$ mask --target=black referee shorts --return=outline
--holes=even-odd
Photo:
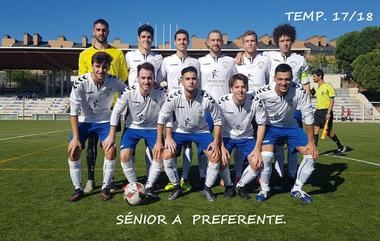
[[[326,117],[328,109],[317,109],[314,114],[314,125],[316,126],[320,126],[318,127],[323,128],[326,120]],[[333,124],[333,113],[331,113],[330,118],[328,124],[328,130],[332,130]]]

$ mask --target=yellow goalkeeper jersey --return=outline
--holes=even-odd
[[[111,46],[110,45],[107,49],[103,50],[96,49],[93,45],[80,53],[79,60],[79,75],[83,75],[84,74],[92,71],[92,65],[91,61],[92,57],[96,52],[103,51],[111,55],[113,59],[111,63],[110,70],[109,68],[108,74],[114,75],[123,81],[126,81],[128,77],[128,71],[126,61],[123,53],[121,50]]]

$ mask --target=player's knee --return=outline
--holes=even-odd
[[[132,155],[133,151],[129,151],[128,149],[123,149],[122,151],[121,149],[120,156],[121,162],[127,163],[125,162],[131,161],[132,157]]]
[[[75,161],[80,159],[81,150],[78,148],[72,153],[68,152],[68,159],[72,161]]]
[[[114,160],[116,157],[116,149],[113,147],[112,146],[109,150],[105,151],[105,158],[108,160]]]
[[[172,153],[170,150],[166,149],[163,151],[163,159],[167,160],[171,159],[175,157],[175,153]]]

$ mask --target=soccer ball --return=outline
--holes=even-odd
[[[146,195],[145,194],[145,189],[143,184],[136,182],[135,183],[127,185],[124,191],[123,198],[124,196],[125,201],[131,205],[137,205],[141,203],[145,200]]]

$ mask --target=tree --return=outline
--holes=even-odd
[[[355,31],[347,33],[338,38],[337,42],[336,55],[338,65],[342,70],[347,71],[352,71],[352,63],[359,55],[368,53],[375,49],[377,44],[380,43],[380,27],[366,27],[361,32]]]
[[[326,73],[339,73],[338,68],[335,57],[333,56],[328,56],[324,54],[317,54],[308,59],[308,65],[311,70],[316,69],[321,69]]]
[[[352,64],[353,71],[352,73],[355,80],[358,84],[367,89],[373,91],[380,91],[380,48],[371,52],[361,55],[354,60]]]

